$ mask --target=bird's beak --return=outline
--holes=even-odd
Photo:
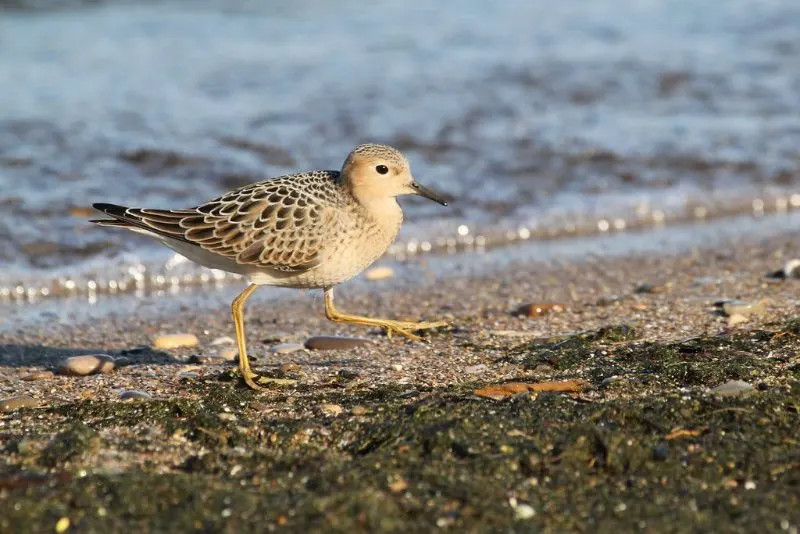
[[[448,205],[447,201],[438,194],[425,187],[414,181],[411,185],[412,189],[414,190],[415,194],[426,198],[438,203],[443,206],[447,206]]]

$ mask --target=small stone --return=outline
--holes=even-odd
[[[193,347],[199,344],[198,338],[194,334],[184,333],[163,335],[154,338],[152,343],[154,348],[161,349],[170,349],[184,347]]]
[[[200,377],[200,374],[196,372],[192,371],[185,371],[178,374],[178,378],[181,380],[192,380]]]
[[[614,375],[603,379],[600,383],[600,387],[607,387],[622,381],[622,377],[618,375]]]
[[[61,517],[56,523],[54,529],[57,534],[61,534],[68,530],[70,526],[70,519],[67,517]]]
[[[235,414],[226,412],[222,412],[218,414],[219,419],[220,419],[224,421],[232,422],[237,420],[237,416]]]
[[[275,345],[271,347],[271,351],[277,354],[289,354],[301,350],[305,348],[303,344],[297,343],[281,343]]]
[[[228,336],[221,336],[223,337],[218,337],[211,341],[211,346],[228,345],[235,345],[235,340]]]
[[[658,461],[663,461],[667,459],[669,455],[669,447],[663,444],[653,447],[653,460]]]
[[[394,371],[399,372],[403,370],[403,365],[399,364],[392,364],[391,366]]]
[[[525,503],[521,503],[514,507],[514,513],[515,519],[520,520],[526,520],[531,518],[536,515],[535,509],[531,506]]]
[[[281,372],[286,373],[296,373],[301,371],[301,367],[297,364],[289,363],[284,363],[279,368]]]
[[[463,371],[468,374],[479,374],[487,371],[488,367],[484,364],[478,364],[474,365],[468,366],[463,369]]]
[[[85,376],[100,373],[104,374],[113,371],[115,367],[114,359],[110,356],[102,354],[96,354],[94,355],[84,355],[67,358],[62,364],[60,368],[61,374],[72,376]]]
[[[736,313],[728,317],[727,323],[728,327],[734,327],[740,324],[746,323],[750,320],[746,316]]]
[[[148,393],[143,391],[137,390],[127,390],[120,393],[120,399],[124,401],[142,399],[152,399],[152,396]]]
[[[49,379],[55,376],[53,372],[49,371],[35,371],[24,375],[20,377],[21,380],[26,381],[35,381]]]
[[[304,345],[306,349],[315,350],[333,350],[348,349],[358,347],[370,343],[370,339],[361,338],[338,336],[315,336],[306,340]]]
[[[43,404],[38,400],[28,395],[21,395],[0,400],[0,412],[7,412],[22,408],[38,408]]]
[[[365,278],[370,281],[375,281],[387,279],[394,277],[394,271],[392,268],[384,266],[380,266],[369,269],[365,273]]]
[[[129,358],[125,356],[122,356],[114,358],[114,363],[116,367],[123,367],[128,366],[132,364],[132,360]]]
[[[564,304],[556,303],[528,303],[520,306],[514,310],[513,314],[527,317],[534,318],[553,313],[561,313],[568,307]]]
[[[348,380],[352,380],[357,379],[361,376],[359,372],[354,370],[348,369],[340,369],[337,373],[337,377],[341,379]]]
[[[209,365],[219,364],[228,361],[228,360],[220,356],[206,355],[193,355],[189,357],[188,362],[192,364]]]
[[[651,284],[647,283],[641,284],[635,288],[634,292],[641,294],[659,294],[667,292],[671,289],[673,284],[671,281],[668,281],[664,283],[659,283]]]
[[[725,314],[730,317],[737,314],[746,317],[753,315],[764,313],[766,301],[763,298],[762,300],[749,302],[734,301],[730,301],[722,303],[722,308]]]
[[[351,411],[352,414],[358,416],[365,415],[369,413],[369,409],[363,406],[357,405],[352,408]]]
[[[333,404],[326,403],[321,405],[320,407],[323,412],[329,415],[337,416],[343,413],[344,409],[341,405]]]
[[[753,390],[753,386],[747,382],[739,380],[731,380],[712,389],[711,393],[719,396],[726,397],[735,396],[750,392]]]
[[[219,353],[220,357],[227,361],[238,361],[238,349],[234,347],[223,348]]]
[[[408,482],[403,479],[396,479],[389,484],[389,488],[392,493],[399,493],[405,491],[409,486]]]

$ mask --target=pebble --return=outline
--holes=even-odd
[[[332,350],[353,348],[370,343],[370,339],[339,336],[315,336],[306,340],[304,345],[306,349],[315,350]]]
[[[335,404],[322,404],[320,407],[323,412],[329,415],[334,415],[332,416],[340,415],[345,410],[342,406]]]
[[[527,504],[521,503],[514,507],[514,513],[515,519],[520,520],[526,520],[531,518],[536,515],[535,509],[531,506]]]
[[[477,364],[473,365],[464,367],[463,371],[468,374],[479,374],[484,372],[488,370],[488,367],[484,364]]]
[[[35,381],[53,378],[55,376],[53,372],[49,371],[35,371],[24,375],[20,377],[21,380],[26,381]]]
[[[367,407],[359,405],[355,405],[351,410],[351,414],[358,416],[365,415],[369,413],[369,409]]]
[[[206,355],[193,355],[188,358],[188,363],[195,364],[208,365],[219,364],[228,361],[228,360],[220,356]]]
[[[725,314],[730,317],[737,314],[746,317],[757,314],[761,314],[765,312],[765,307],[766,301],[763,299],[759,301],[744,302],[738,301],[730,301],[722,303],[722,308]]]
[[[225,359],[227,361],[238,361],[238,349],[233,347],[227,347],[229,348],[222,349],[219,353],[221,358]]]
[[[291,363],[284,363],[279,368],[282,373],[296,373],[301,371],[301,366],[297,364]]]
[[[54,529],[57,534],[61,534],[67,531],[70,527],[71,523],[69,517],[62,517],[55,523]]]
[[[41,406],[41,402],[38,400],[28,395],[20,395],[22,396],[17,396],[0,400],[0,412],[4,412],[11,411],[22,408],[37,408]]]
[[[669,282],[652,284],[647,283],[637,286],[634,291],[635,293],[644,294],[659,294],[667,292],[672,288],[673,283],[671,281],[667,281]]]
[[[298,343],[281,343],[275,345],[270,348],[271,351],[278,354],[289,354],[303,349],[306,347],[302,344]]]
[[[190,380],[201,377],[200,376],[200,374],[196,372],[192,371],[183,371],[185,372],[181,372],[177,375],[178,379],[183,380]]]
[[[114,359],[110,356],[102,354],[97,354],[93,355],[83,355],[67,358],[60,367],[61,374],[72,376],[85,376],[100,373],[104,374],[113,371],[115,367]]]
[[[180,333],[178,334],[162,335],[154,338],[152,342],[154,348],[161,349],[169,349],[183,347],[193,347],[199,344],[198,338],[194,334],[184,333]]]
[[[211,341],[211,346],[228,345],[235,345],[235,340],[228,336],[221,336],[223,337],[218,337]]]
[[[669,447],[663,444],[653,447],[653,459],[656,461],[662,461],[666,460],[669,456]]]
[[[365,278],[370,281],[375,281],[387,279],[394,277],[394,270],[390,267],[382,266],[378,266],[370,269],[365,272]]]
[[[751,392],[753,390],[753,386],[747,382],[739,380],[731,380],[712,389],[711,392],[716,395],[724,397],[729,397]]]
[[[120,393],[120,399],[124,401],[140,399],[152,399],[152,395],[146,392],[138,390],[127,390]]]
[[[747,317],[738,313],[736,313],[728,317],[727,323],[728,327],[733,327],[738,325],[750,321]]]
[[[568,307],[564,304],[556,303],[528,303],[520,306],[512,313],[515,315],[519,315],[527,317],[534,318],[553,313],[561,313]]]

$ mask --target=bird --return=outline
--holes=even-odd
[[[199,265],[242,275],[250,284],[232,300],[231,307],[239,356],[239,370],[247,386],[257,391],[273,380],[252,371],[247,354],[244,317],[245,302],[260,285],[305,289],[323,289],[326,317],[331,321],[383,328],[389,337],[394,333],[419,342],[417,331],[447,326],[446,321],[414,322],[375,318],[345,313],[334,306],[334,287],[353,278],[383,255],[396,238],[403,221],[403,211],[396,199],[401,195],[419,195],[447,207],[448,201],[439,194],[419,184],[411,173],[409,160],[398,150],[384,144],[360,144],[348,154],[340,170],[317,170],[280,176],[241,187],[195,207],[184,209],[158,209],[129,207],[107,203],[94,203],[92,207],[109,217],[89,221],[101,226],[127,229],[153,238]]]

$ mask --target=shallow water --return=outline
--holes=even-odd
[[[86,224],[93,200],[167,208],[194,205],[238,185],[303,168],[337,168],[348,150],[362,140],[388,142],[409,153],[418,180],[459,199],[449,209],[410,198],[406,203],[409,222],[394,253],[441,246],[508,239],[508,234],[547,238],[744,212],[781,211],[800,206],[797,172],[800,155],[800,4],[791,0],[735,0],[724,2],[610,0],[606,2],[452,2],[411,9],[398,0],[370,2],[251,2],[111,2],[89,6],[65,3],[62,9],[38,9],[38,2],[0,2],[0,59],[0,289],[53,293],[70,283],[99,285],[143,272],[164,277],[172,254],[143,238]]]

